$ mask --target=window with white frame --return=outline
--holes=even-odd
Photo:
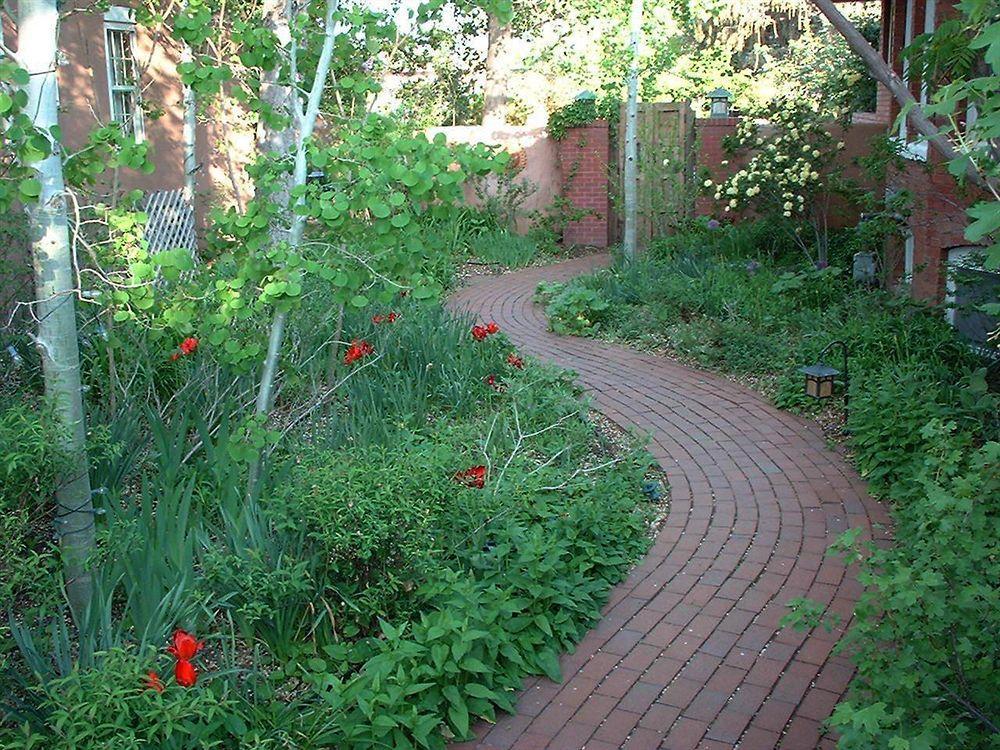
[[[907,158],[926,162],[928,145],[926,141],[912,141],[907,120],[904,117],[899,126],[899,140],[902,146],[902,155]],[[904,47],[908,47],[916,37],[915,28],[915,10],[918,0],[906,0],[904,31]],[[936,25],[936,0],[925,0],[923,34],[929,34],[934,32]],[[921,105],[926,105],[929,101],[929,82],[922,76],[918,100]],[[902,79],[909,83],[910,64],[908,59],[904,58],[902,64]]]
[[[113,5],[105,14],[105,45],[111,118],[120,124],[123,132],[139,141],[144,140],[144,129],[141,105],[139,71],[136,63],[135,46],[136,29],[131,9]]]
[[[985,352],[995,352],[996,348],[989,345],[991,334],[1000,328],[1000,319],[989,315],[980,308],[985,303],[995,301],[1000,295],[1000,272],[985,268],[983,262],[985,257],[983,248],[965,247],[948,250],[946,292],[947,318],[956,330],[974,346]]]

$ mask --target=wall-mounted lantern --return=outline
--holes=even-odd
[[[824,400],[833,396],[836,378],[843,375],[845,412],[848,406],[849,394],[848,351],[845,343],[841,341],[834,341],[827,345],[820,353],[818,363],[801,368],[800,372],[805,375],[805,391],[806,395],[817,399]],[[843,370],[828,366],[823,359],[830,349],[837,346],[841,347],[843,359]]]
[[[576,101],[581,102],[590,102],[597,101],[597,95],[592,91],[588,91],[585,89],[573,97]]]
[[[710,105],[710,118],[726,118],[730,116],[730,104],[731,96],[730,92],[722,88],[718,88],[708,94]]]

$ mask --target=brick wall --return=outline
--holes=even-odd
[[[707,176],[716,184],[724,180],[738,168],[723,148],[723,139],[735,133],[740,118],[730,117],[728,118],[700,118],[695,121],[695,153],[696,176],[701,184]],[[713,197],[705,194],[699,189],[695,204],[696,215],[714,216],[720,211]]]
[[[700,187],[707,175],[715,184],[721,183],[741,168],[747,160],[747,155],[734,156],[726,153],[723,146],[723,139],[735,133],[740,118],[705,118],[696,120],[695,155],[696,177],[699,181],[699,191],[695,204],[696,215],[709,216],[721,219],[746,218],[748,214],[725,212],[725,201],[715,202],[714,197]],[[868,152],[873,138],[884,133],[885,125],[873,116],[869,119],[859,118],[846,129],[836,124],[831,124],[829,131],[835,141],[844,141],[845,147],[838,157],[838,162],[847,178],[855,181],[869,189],[880,190],[880,185],[866,184],[867,177],[857,165],[858,157]],[[838,196],[832,196],[826,208],[827,220],[832,227],[854,226],[859,218],[858,207],[847,203]]]
[[[559,166],[563,185],[563,195],[575,208],[587,211],[588,215],[577,221],[569,222],[564,231],[563,244],[567,246],[579,245],[599,247],[608,247],[610,239],[610,202],[609,179],[610,151],[610,131],[607,121],[596,121],[586,126],[568,129],[558,145]]]
[[[888,181],[891,190],[905,189],[912,194],[912,206],[907,221],[907,227],[913,237],[913,273],[910,291],[915,298],[936,301],[943,299],[947,274],[946,267],[948,251],[953,248],[970,245],[963,235],[968,222],[965,208],[977,199],[973,190],[960,188],[937,157],[931,152],[930,163],[909,162],[904,169],[891,174]],[[899,258],[897,269],[902,272],[903,259]]]

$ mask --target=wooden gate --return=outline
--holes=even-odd
[[[688,102],[674,103],[640,103],[638,107],[637,128],[637,172],[638,176],[637,195],[638,211],[637,234],[638,246],[643,247],[653,238],[667,234],[674,230],[680,220],[691,215],[695,188],[693,184],[694,154],[694,114]],[[612,236],[615,242],[621,241],[623,226],[623,190],[625,123],[625,106],[623,103],[615,141],[616,158],[614,162],[617,173],[611,178],[613,216]]]

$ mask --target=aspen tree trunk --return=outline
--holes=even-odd
[[[197,184],[196,173],[198,169],[196,146],[196,131],[197,127],[196,112],[197,101],[193,88],[186,84],[183,88],[183,119],[182,138],[183,142],[184,196],[192,205],[195,197]],[[191,62],[193,57],[190,47],[185,43],[182,48],[181,55],[181,62]]]
[[[326,6],[324,38],[311,88],[306,103],[292,87],[278,83],[280,70],[266,72],[262,80],[261,98],[289,116],[289,125],[280,131],[266,126],[258,133],[258,149],[263,153],[293,154],[293,173],[286,181],[284,190],[274,196],[275,200],[288,207],[285,220],[271,230],[272,243],[285,242],[292,248],[299,247],[304,233],[306,217],[292,210],[291,193],[292,187],[305,185],[307,176],[307,144],[314,131],[323,91],[327,81],[337,32],[333,18],[339,7],[339,0],[327,0]],[[255,416],[264,416],[270,411],[288,314],[286,310],[277,310],[272,319],[267,350],[255,404]],[[292,5],[286,0],[267,0],[264,10],[266,23],[274,30],[288,56],[291,81],[296,87],[300,81],[297,43],[291,33]],[[250,488],[251,494],[259,476],[259,460],[250,467]]]
[[[504,47],[511,34],[510,24],[502,24],[496,15],[488,14],[488,25],[487,52],[485,63],[483,126],[501,126],[505,124],[508,104],[507,91],[508,73],[503,58]]]
[[[639,49],[641,33],[643,8],[643,0],[632,0],[630,16],[630,64],[628,80],[628,96],[626,108],[624,169],[623,174],[624,230],[623,248],[625,257],[630,259],[635,256],[637,248],[637,156],[638,149],[637,136],[638,85],[639,69]]]
[[[54,406],[58,423],[58,444],[67,459],[57,478],[56,501],[56,531],[63,562],[66,591],[75,620],[80,623],[91,601],[92,579],[85,565],[94,545],[94,520],[86,450],[85,418],[81,392],[80,364],[75,313],[76,286],[69,237],[61,154],[58,143],[53,143],[53,155],[34,165],[41,188],[38,202],[27,207],[30,228],[38,324],[36,341],[42,360],[46,395]],[[18,0],[18,57],[31,76],[26,89],[28,104],[24,110],[32,115],[35,127],[46,134],[58,121],[58,92],[56,74],[59,17],[56,0]]]

